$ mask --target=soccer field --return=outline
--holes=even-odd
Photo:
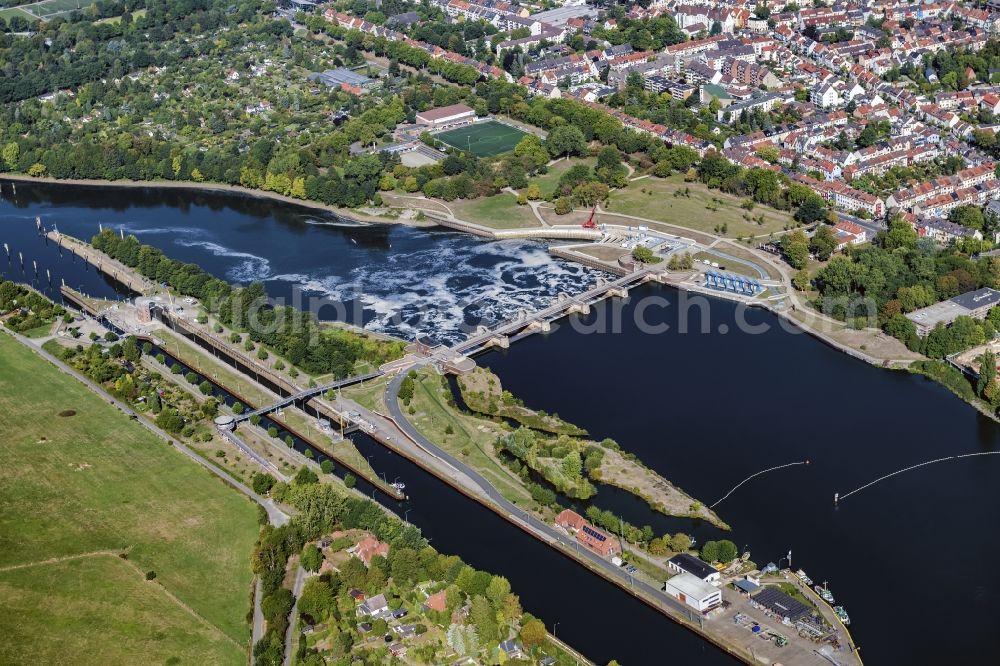
[[[516,128],[494,121],[489,121],[439,133],[435,135],[436,139],[448,145],[473,154],[479,157],[491,157],[511,151],[527,133]]]

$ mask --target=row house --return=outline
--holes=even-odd
[[[652,51],[643,51],[641,52],[636,52],[616,57],[607,61],[608,70],[617,72],[629,70],[636,65],[646,62],[654,55]]]
[[[664,48],[664,53],[675,56],[694,56],[708,50],[717,48],[717,44],[728,39],[722,35],[717,35],[698,40],[692,40],[668,46]]]
[[[987,31],[994,34],[1000,31],[1000,14],[994,12],[956,4],[951,4],[947,13],[951,19],[959,19],[964,23]]]
[[[923,218],[917,220],[913,225],[919,236],[929,238],[940,244],[946,245],[964,238],[970,238],[982,241],[983,237],[981,231],[953,223],[944,218]]]
[[[840,181],[818,181],[805,175],[794,175],[794,179],[812,188],[815,192],[838,208],[847,211],[864,211],[876,218],[880,218],[885,215],[886,206],[885,202],[871,194],[851,187]]]
[[[982,195],[972,191],[978,188],[992,190],[992,183],[996,183],[995,165],[992,161],[960,170],[953,176],[945,176],[904,189],[890,196],[886,202],[889,207],[910,210],[934,208],[945,204],[951,199],[945,199],[946,196],[961,191],[965,193],[965,197],[970,198],[982,203],[986,202]],[[954,205],[959,205],[964,202],[960,201]],[[964,203],[974,203],[970,200]]]

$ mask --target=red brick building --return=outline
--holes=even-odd
[[[621,546],[618,539],[593,526],[581,516],[573,511],[565,509],[556,517],[556,524],[569,532],[574,533],[578,542],[605,559],[621,553]]]

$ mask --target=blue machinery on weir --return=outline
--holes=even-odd
[[[713,271],[705,271],[705,285],[714,289],[752,296],[764,291],[764,287],[757,281],[747,277]]]

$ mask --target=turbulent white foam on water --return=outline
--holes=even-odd
[[[356,228],[370,226],[370,225],[364,223],[346,220],[335,220],[337,221],[319,220],[310,218],[303,221],[307,224],[318,226],[326,226],[350,228]]]
[[[431,334],[447,342],[462,340],[479,324],[489,325],[514,317],[520,309],[535,310],[544,307],[561,292],[577,293],[593,285],[600,273],[581,266],[553,258],[542,245],[518,241],[483,243],[464,237],[439,237],[432,248],[405,253],[379,255],[377,259],[350,270],[347,276],[290,274],[276,275],[269,279],[296,283],[309,292],[342,302],[357,300],[363,304],[369,329],[411,339],[420,334]]]
[[[225,276],[230,280],[242,283],[269,279],[271,272],[270,262],[266,258],[256,255],[231,249],[210,241],[206,241],[186,239],[174,239],[176,244],[186,247],[201,247],[216,256],[242,260],[228,270]]]
[[[204,229],[193,227],[157,227],[147,228],[127,224],[114,227],[116,229],[122,229],[127,233],[137,236],[146,235],[162,235],[166,234],[202,237],[206,235]]]

